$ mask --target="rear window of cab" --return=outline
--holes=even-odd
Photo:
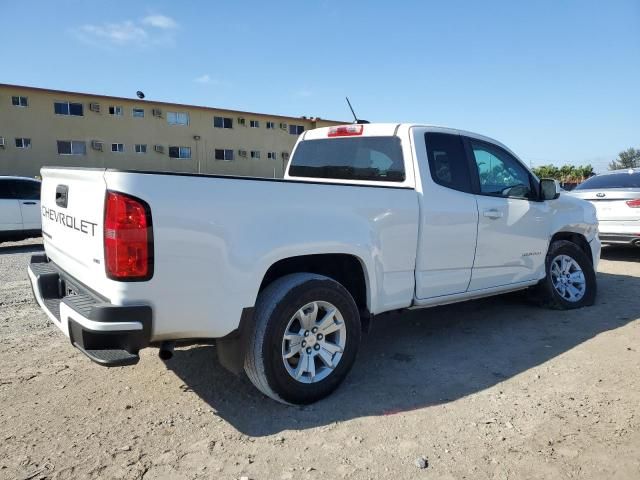
[[[367,137],[306,140],[299,143],[292,158],[289,170],[289,176],[315,178],[349,180],[359,180],[393,182],[402,182],[406,179],[400,139],[396,137],[384,136],[386,137]]]

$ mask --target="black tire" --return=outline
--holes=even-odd
[[[297,273],[281,277],[268,286],[259,294],[255,308],[253,332],[249,332],[244,368],[250,380],[261,392],[279,402],[291,404],[309,404],[324,398],[335,390],[346,377],[355,360],[360,341],[361,331],[359,311],[350,293],[339,283],[328,277],[306,273]],[[341,312],[346,330],[346,343],[339,362],[326,378],[314,383],[302,383],[291,376],[285,366],[282,355],[282,343],[284,334],[290,319],[306,304],[318,301],[329,302]]]
[[[546,276],[539,284],[537,290],[537,297],[541,304],[546,307],[559,310],[566,310],[579,308],[593,305],[595,301],[597,290],[596,276],[591,259],[587,255],[579,246],[574,243],[568,241],[560,240],[552,243],[549,248],[545,261]],[[577,301],[570,301],[563,297],[556,289],[553,284],[551,272],[551,268],[552,262],[560,255],[565,255],[571,258],[578,264],[584,275],[585,279],[585,287],[584,295]]]

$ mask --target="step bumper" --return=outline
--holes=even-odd
[[[69,339],[72,344],[93,361],[104,366],[123,366],[137,363],[139,350],[149,345],[151,335],[152,309],[147,305],[114,305],[95,294],[67,274],[44,255],[33,255],[28,268],[28,274],[36,301],[50,319]]]

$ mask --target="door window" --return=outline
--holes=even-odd
[[[427,150],[430,172],[434,182],[445,187],[465,192],[471,192],[471,185],[469,169],[463,143],[461,137],[458,135],[439,133],[425,133],[425,141]]]
[[[477,173],[479,178],[480,194],[485,195],[509,198],[536,199],[530,176],[528,172],[517,159],[499,147],[483,142],[471,140],[471,146],[477,168]]]
[[[18,180],[15,184],[16,198],[23,200],[40,200],[40,189],[41,185],[40,182],[23,180]]]
[[[9,179],[0,179],[0,199],[14,199],[18,198],[16,195],[16,186],[17,180]]]

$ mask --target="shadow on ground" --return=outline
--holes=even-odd
[[[185,388],[192,390],[217,411],[218,415],[243,433],[253,436],[269,435],[288,429],[300,430],[364,416],[385,415],[449,402],[483,390],[543,363],[608,330],[619,328],[640,316],[640,301],[628,292],[640,292],[640,278],[600,273],[598,302],[594,307],[571,311],[550,311],[525,303],[522,293],[377,318],[371,333],[364,336],[355,366],[345,383],[329,398],[308,407],[287,407],[263,397],[245,378],[238,378],[224,370],[215,359],[213,346],[199,346],[177,351],[167,366],[185,382]]]
[[[43,252],[44,249],[41,243],[35,244],[9,245],[4,245],[0,244],[0,255],[12,254],[27,253],[38,253]]]

